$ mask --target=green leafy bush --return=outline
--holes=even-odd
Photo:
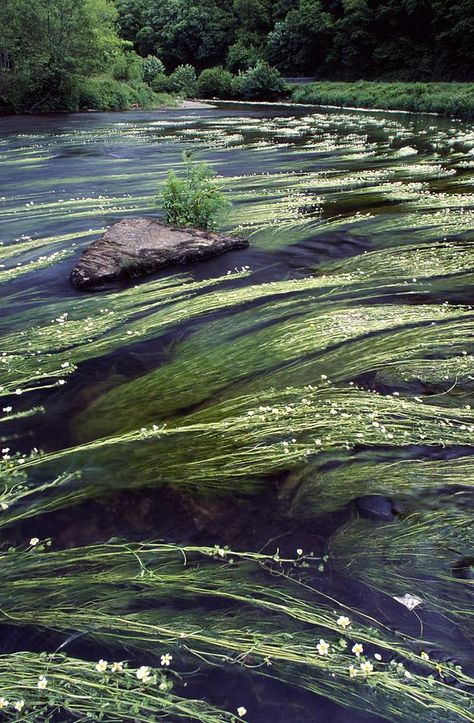
[[[153,83],[157,76],[165,74],[165,69],[164,65],[161,60],[157,56],[149,55],[141,60],[142,66],[142,78],[144,82],[152,86]]]
[[[169,172],[161,197],[167,223],[178,226],[192,227],[204,229],[213,229],[229,210],[230,204],[226,199],[219,186],[212,168],[206,162],[194,163],[190,152],[184,152],[185,171],[183,176],[179,177],[172,171]]]
[[[111,78],[86,78],[80,84],[78,90],[78,104],[80,109],[103,110],[125,110],[133,105],[133,98],[130,87],[124,83]]]
[[[179,65],[176,69],[170,76],[170,89],[175,92],[179,93],[187,98],[196,96],[197,92],[197,81],[196,72],[193,66],[188,64],[189,65]]]
[[[113,62],[112,73],[113,78],[120,81],[132,83],[137,82],[141,82],[143,78],[142,73],[142,59],[131,49],[129,49],[124,51],[126,52],[115,53]]]
[[[169,96],[157,94],[145,83],[137,83],[133,85],[129,85],[111,78],[100,77],[96,78],[83,78],[77,85],[75,91],[74,110],[120,111],[129,109],[136,105],[142,108],[154,108],[161,105],[173,105],[173,99]]]
[[[232,74],[221,67],[216,67],[203,70],[198,79],[198,96],[204,98],[218,98],[227,99],[231,97],[232,91]]]
[[[164,73],[158,73],[153,79],[150,84],[153,90],[158,93],[170,93],[174,91],[173,83],[170,76],[168,76]]]
[[[285,90],[285,85],[282,77],[278,70],[269,65],[266,61],[260,60],[255,66],[240,74],[233,80],[233,94],[237,97],[246,100],[269,100],[274,99],[282,95]]]
[[[241,42],[237,42],[229,48],[226,63],[228,69],[233,73],[240,71],[244,71],[255,65],[261,57],[259,51],[252,45],[248,46]]]

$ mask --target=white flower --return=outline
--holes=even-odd
[[[327,655],[329,652],[329,644],[321,638],[320,640],[316,647],[318,654],[322,656]]]
[[[21,712],[25,704],[25,701],[22,699],[15,702],[13,707],[18,711]]]
[[[10,702],[3,697],[0,697],[0,710],[2,710],[8,706]]]
[[[247,711],[245,707],[241,706],[237,709],[237,712],[239,717],[243,717],[246,715]]]
[[[97,672],[102,673],[106,671],[108,666],[108,661],[101,659],[100,659],[96,665],[95,668]]]
[[[430,658],[428,654],[426,652],[422,651],[421,653],[420,651],[420,656],[422,660],[426,661],[430,660]]]
[[[358,643],[355,643],[352,648],[352,652],[358,657],[363,653],[363,648],[362,644]]]
[[[349,674],[351,678],[353,678],[357,676],[357,671],[355,667],[351,665],[349,668]]]
[[[173,658],[171,657],[173,656],[167,653],[161,656],[161,665],[164,666],[169,667],[170,664]]]
[[[137,670],[136,675],[137,679],[145,683],[149,680],[151,675],[149,666],[142,666]]]
[[[409,671],[405,670],[404,673],[405,678],[410,679],[412,679],[412,675]]]
[[[121,662],[114,662],[111,666],[111,672],[114,673],[119,672],[123,672],[123,663]]]
[[[376,654],[375,652],[374,657],[377,661],[381,661],[382,659],[382,658],[381,654],[377,653]]]
[[[29,545],[33,547],[37,545],[40,541],[39,538],[35,537],[34,537],[30,539]]]
[[[362,672],[368,675],[369,674],[373,671],[373,664],[368,661],[367,661],[360,664],[360,669],[361,667]]]
[[[351,622],[349,618],[346,616],[340,616],[337,620],[337,625],[345,629],[350,626]]]
[[[303,549],[299,548],[296,550],[296,554],[299,556],[302,556],[303,554]]]
[[[65,362],[61,364],[61,368],[67,368],[71,365],[70,364],[69,362]]]
[[[3,408],[3,412],[8,413],[12,411],[12,407],[10,406],[8,406]]]
[[[48,686],[48,681],[46,677],[40,674],[37,684],[38,689],[43,690]]]

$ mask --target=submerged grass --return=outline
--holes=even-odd
[[[446,615],[451,619],[462,619],[465,631],[470,637],[474,633],[472,599],[473,590],[472,569],[473,560],[471,556],[474,524],[470,510],[461,508],[416,511],[390,523],[385,523],[355,520],[339,530],[330,543],[331,556],[338,567],[344,569],[345,574],[352,575],[369,583],[371,587],[401,598],[408,593],[416,597],[420,606],[427,606]]]
[[[326,460],[305,466],[290,475],[280,491],[281,504],[289,516],[295,515],[304,517],[311,516],[317,511],[321,513],[337,510],[346,501],[367,495],[383,495],[402,503],[411,502],[416,505],[420,498],[434,500],[439,493],[450,489],[454,492],[464,491],[471,492],[474,485],[474,455],[445,459],[416,459],[394,460],[387,451],[376,455],[372,452],[351,456],[334,466],[325,466]]]
[[[0,655],[0,663],[2,714],[16,720],[40,723],[52,720],[72,720],[87,723],[91,721],[121,721],[129,723],[145,723],[155,717],[170,720],[199,721],[203,723],[223,723],[241,720],[240,716],[220,710],[202,701],[180,697],[172,692],[177,676],[167,675],[161,670],[154,670],[147,665],[135,670],[121,661],[109,665],[105,662],[93,663],[61,654],[37,654],[29,652]]]
[[[77,629],[104,644],[123,644],[133,651],[147,651],[155,656],[173,652],[173,669],[184,672],[196,657],[203,665],[224,664],[241,666],[326,696],[345,705],[357,705],[392,720],[402,720],[409,709],[412,720],[424,720],[428,708],[431,720],[472,720],[470,693],[452,685],[456,679],[462,687],[472,683],[462,670],[446,665],[442,676],[437,670],[437,662],[420,656],[421,641],[394,635],[384,626],[319,592],[310,582],[313,559],[303,556],[291,561],[275,555],[241,553],[223,549],[151,544],[116,544],[42,553],[38,548],[4,554],[2,562],[5,578],[16,594],[1,606],[8,622],[18,625],[27,623],[69,633]],[[205,615],[203,603],[213,597],[225,602],[227,610],[216,611],[211,619]],[[173,605],[174,598],[193,602],[189,611],[177,612]],[[35,599],[35,615],[30,611]]]
[[[64,179],[65,191],[43,195],[51,179],[40,179],[34,193],[3,199],[6,220],[19,237],[0,246],[0,279],[6,291],[0,352],[1,444],[0,528],[2,532],[0,622],[22,635],[21,652],[0,655],[0,704],[6,717],[22,720],[196,720],[210,723],[239,720],[250,703],[240,699],[228,713],[213,707],[199,686],[215,665],[229,673],[243,667],[249,681],[266,678],[393,721],[474,721],[473,682],[468,667],[470,649],[456,650],[457,641],[472,639],[472,523],[468,512],[472,493],[473,445],[473,196],[469,192],[474,135],[459,124],[431,129],[426,137],[395,119],[320,113],[298,117],[168,119],[123,123],[78,135],[65,130],[46,142],[35,134],[2,151],[15,189],[24,169],[52,162],[61,143],[74,155],[93,141],[113,152],[101,185],[111,184],[110,195],[82,192],[95,179],[97,147],[82,167],[86,176]],[[103,294],[50,298],[41,269],[59,262],[95,231],[72,232],[92,214],[106,218],[149,207],[157,171],[150,150],[159,141],[161,152],[170,141],[211,149],[217,169],[237,157],[232,177],[222,179],[234,203],[231,224],[249,234],[257,255],[275,248],[287,259],[311,258],[312,274],[258,284],[247,267],[203,282],[182,274]],[[313,526],[322,557],[305,550],[306,541],[289,541],[297,554],[261,551],[125,540],[61,550],[34,537],[28,546],[17,542],[42,533],[42,515],[49,512],[48,525],[67,525],[78,503],[145,486],[173,488],[173,498],[205,506],[210,497],[228,495],[229,505],[261,489],[278,520]],[[52,440],[46,450],[31,449],[29,416],[43,412],[45,426],[55,405],[61,410],[62,442]],[[350,503],[367,494],[382,495],[399,512],[392,522],[348,518]],[[32,628],[51,651],[51,630],[62,651],[80,640],[78,656],[26,653]],[[140,183],[115,163],[125,138],[140,156]],[[111,366],[125,349],[141,360],[128,381]],[[269,173],[250,174],[235,152],[247,147]],[[111,378],[92,381],[85,363],[98,359]],[[333,531],[327,556],[324,523],[329,511]],[[64,217],[72,224],[55,237],[54,225]],[[125,665],[90,660],[89,650]],[[407,607],[408,619],[396,615],[394,598]],[[148,353],[157,368],[142,373]],[[246,526],[246,498],[237,511]],[[29,287],[18,290],[23,273]],[[72,380],[69,396],[60,390]],[[440,618],[450,634],[437,629]]]

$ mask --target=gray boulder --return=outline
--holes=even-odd
[[[77,288],[89,288],[122,278],[134,278],[155,272],[173,264],[184,264],[206,260],[235,249],[248,248],[248,242],[241,238],[197,229],[172,227],[153,218],[142,217],[125,219],[111,226],[101,238],[91,244],[83,253],[71,274],[71,284]]]

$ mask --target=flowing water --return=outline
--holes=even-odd
[[[473,581],[472,488],[474,480],[474,311],[471,305],[474,264],[474,128],[457,121],[428,116],[223,103],[217,109],[0,118],[0,286],[2,293],[0,364],[2,588],[0,595],[2,643],[0,696],[26,698],[25,720],[144,720],[266,721],[473,721]],[[213,164],[233,205],[226,229],[247,236],[251,246],[216,259],[83,294],[72,289],[67,278],[82,249],[119,218],[161,212],[156,197],[169,169],[179,169],[183,149]],[[111,681],[93,667],[100,658],[166,671],[161,703],[140,686],[140,703],[129,702],[129,683],[106,703]],[[44,669],[50,677],[51,700],[35,684]],[[88,704],[65,702],[75,685]],[[37,663],[59,648],[66,657]],[[170,673],[160,659],[171,653]],[[103,698],[93,703],[99,679]]]

